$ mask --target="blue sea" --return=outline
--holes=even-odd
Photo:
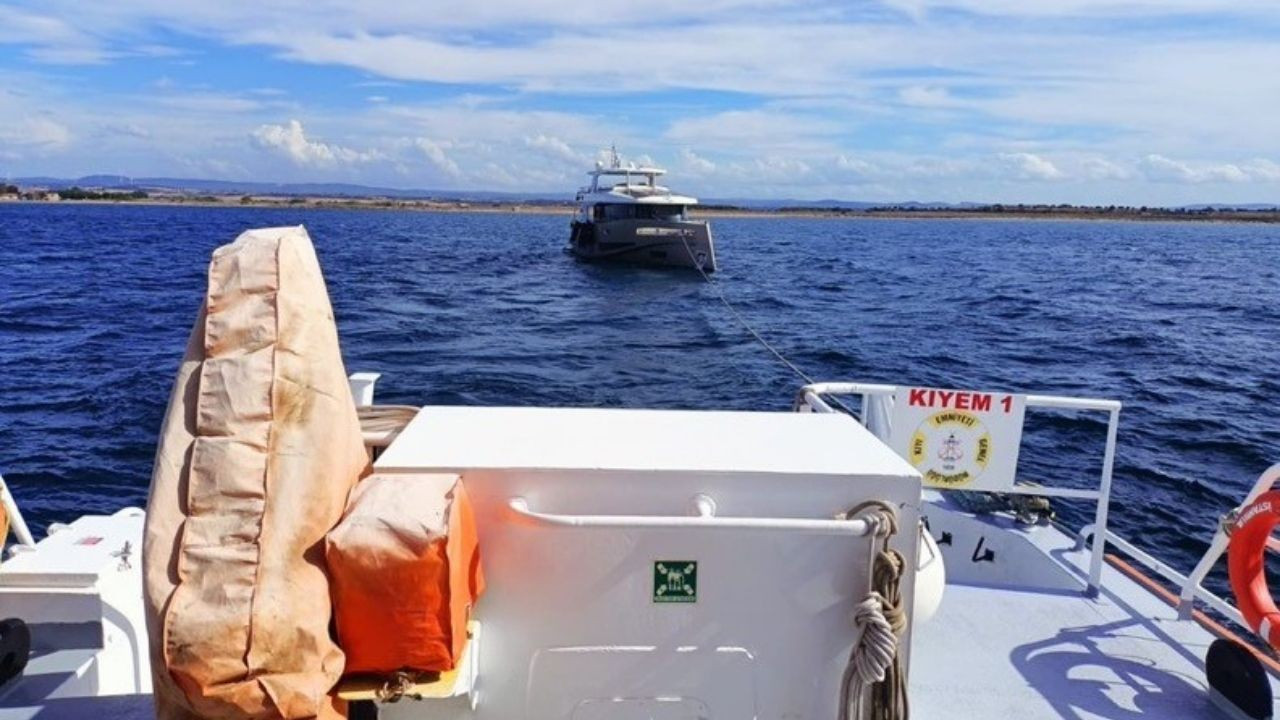
[[[582,264],[563,253],[569,218],[516,214],[441,214],[395,211],[24,204],[0,206],[0,469],[39,535],[52,522],[144,503],[158,428],[202,293],[209,252],[249,227],[304,224],[315,241],[335,308],[348,370],[381,371],[380,402],[786,410],[801,381],[743,331],[696,272]],[[1112,528],[1184,570],[1193,566],[1217,520],[1280,453],[1280,227],[1251,224],[749,218],[714,220],[721,290],[762,334],[812,377],[1109,398],[1123,401],[1113,499]],[[1019,471],[1026,480],[1077,487],[1097,485],[1106,416],[1031,412]],[[1058,503],[1059,517],[1075,528],[1091,520],[1091,506]]]

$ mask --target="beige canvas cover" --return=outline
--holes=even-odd
[[[331,306],[312,243],[302,227],[251,230],[214,252],[208,271],[208,291],[189,340],[161,432],[148,505],[144,544],[144,577],[157,714],[166,718],[294,718],[339,716],[339,707],[327,696],[343,670],[343,654],[330,638],[331,603],[321,540],[340,518],[350,490],[369,465],[339,348]]]

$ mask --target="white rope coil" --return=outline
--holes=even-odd
[[[905,720],[909,716],[905,673],[897,647],[907,624],[907,616],[902,604],[899,583],[905,564],[901,555],[888,547],[889,540],[898,530],[897,513],[891,505],[882,501],[868,501],[845,513],[846,518],[864,520],[869,526],[872,541],[868,594],[855,606],[853,622],[858,634],[847,663],[841,687],[840,719]]]
[[[897,653],[897,637],[890,622],[886,617],[884,611],[884,599],[878,592],[870,592],[866,598],[855,607],[854,624],[860,631],[860,638],[853,651],[851,659],[859,680],[865,685],[881,682],[885,679],[887,670],[892,666]]]

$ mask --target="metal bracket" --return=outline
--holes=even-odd
[[[975,563],[982,562],[994,562],[995,556],[995,551],[989,548],[984,550],[985,536],[981,536],[972,554],[971,561]]]

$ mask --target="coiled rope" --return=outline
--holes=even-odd
[[[909,715],[905,671],[897,648],[907,623],[906,611],[903,607],[899,585],[905,563],[900,553],[888,547],[889,539],[898,532],[897,512],[890,504],[875,500],[858,505],[846,513],[846,519],[861,519],[869,523],[873,544],[869,571],[870,589],[865,599],[856,605],[853,622],[860,635],[853,646],[841,683],[840,720],[907,720]],[[733,305],[702,267],[685,237],[680,236],[692,264],[723,305],[744,329],[791,371],[811,386],[815,381],[760,335]],[[856,414],[836,397],[831,399],[852,416]]]
[[[897,513],[892,506],[882,501],[874,500],[860,504],[845,514],[846,519],[861,519],[870,523],[873,542],[869,572],[870,586],[867,596],[856,605],[853,620],[859,636],[853,647],[842,678],[839,720],[907,720],[909,713],[905,674],[898,648],[908,620],[898,586],[905,564],[900,552],[888,548],[889,539],[898,531]]]

